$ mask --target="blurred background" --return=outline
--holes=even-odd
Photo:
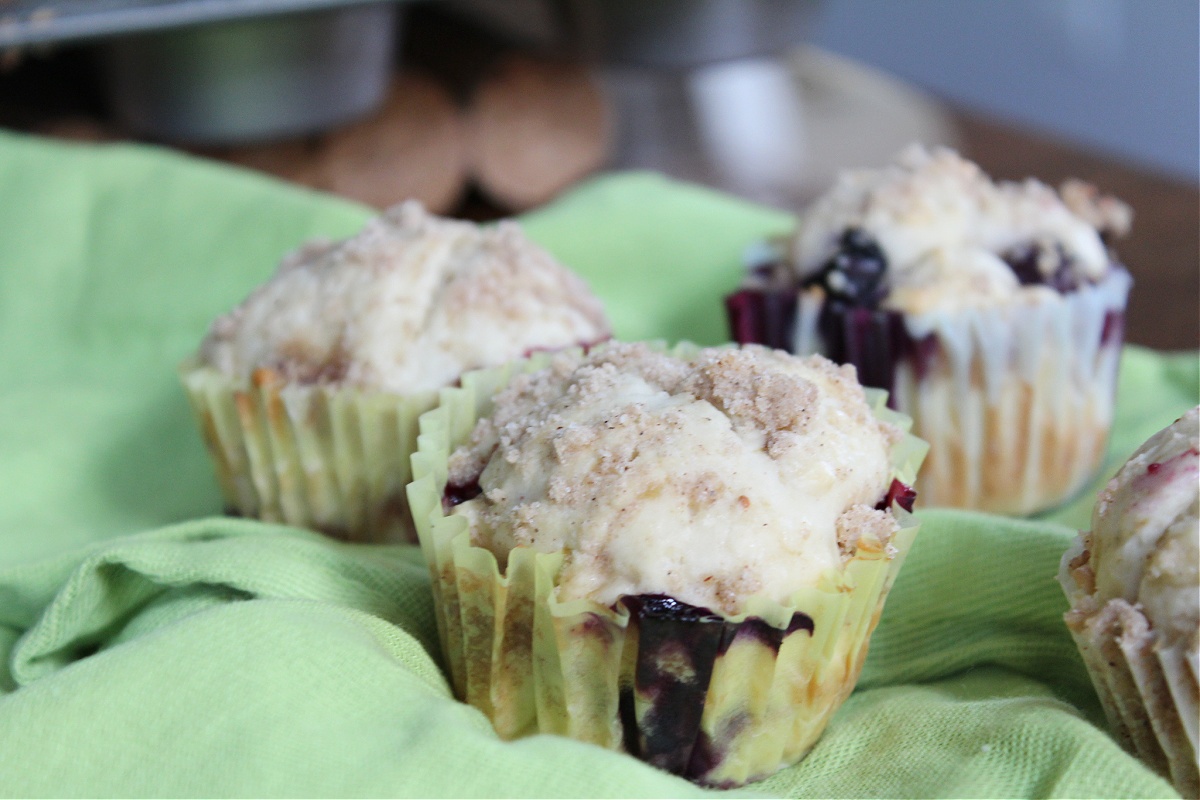
[[[880,165],[911,140],[956,147],[997,178],[1037,177],[1054,186],[1072,175],[1089,181],[1135,207],[1134,233],[1117,248],[1137,279],[1128,320],[1130,341],[1160,348],[1196,348],[1200,340],[1200,3],[1181,0],[588,0],[0,0],[0,128],[84,141],[146,141],[235,164],[380,207],[415,196],[437,212],[484,220],[538,207],[600,169],[652,169],[795,212],[845,168]]]

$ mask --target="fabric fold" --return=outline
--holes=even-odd
[[[221,518],[191,522],[117,540],[74,557],[70,555],[40,564],[0,571],[0,585],[28,608],[20,638],[7,658],[7,676],[17,685],[26,685],[104,649],[176,623],[187,616],[215,606],[257,599],[305,600],[352,608],[382,618],[415,638],[428,652],[436,652],[436,636],[429,638],[433,613],[424,566],[413,549],[330,545],[314,534],[296,529]],[[7,622],[16,629],[22,620]],[[58,583],[47,576],[62,576]]]
[[[436,646],[436,627],[424,561],[416,547],[343,545],[291,528],[220,518],[221,497],[174,368],[195,347],[208,323],[268,276],[281,254],[311,236],[343,237],[361,226],[369,210],[157,148],[66,144],[0,132],[0,453],[0,796],[222,796],[689,797],[705,792],[626,756],[551,735],[502,743],[482,713],[452,699]],[[1100,708],[1060,616],[1066,605],[1053,579],[1071,529],[1086,525],[1096,486],[1035,522],[929,510],[876,631],[858,689],[804,762],[750,788],[780,796],[1077,796],[1164,797],[1171,788],[1122,751],[1099,725]],[[720,299],[740,281],[742,247],[790,228],[789,216],[652,174],[604,175],[524,220],[528,234],[588,280],[611,310],[618,338],[721,342],[727,338]],[[1195,353],[1167,355],[1126,347],[1105,478],[1134,448],[1199,399],[1200,374]]]

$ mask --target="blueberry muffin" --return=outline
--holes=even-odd
[[[1200,610],[1200,406],[1151,438],[1135,453],[1099,495],[1090,532],[1083,532],[1062,560],[1059,578],[1072,605],[1065,619],[1085,661],[1115,736],[1126,748],[1173,782],[1185,798],[1200,795],[1200,769],[1197,764],[1198,695]]]
[[[589,352],[544,356],[503,374],[476,373],[423,418],[410,498],[437,595],[439,630],[456,692],[486,713],[504,738],[551,732],[626,751],[663,769],[708,785],[733,786],[765,776],[805,755],[855,684],[886,595],[914,535],[910,482],[924,450],[903,431],[905,420],[869,399],[848,368],[763,348],[664,351],[644,344],[610,344]]]
[[[914,419],[914,433],[931,443],[929,457],[917,486],[925,503],[1025,515],[1059,504],[1081,488],[1101,464],[1111,422],[1126,300],[1131,280],[1108,246],[1131,225],[1129,207],[1079,182],[1069,182],[1058,192],[1036,181],[994,183],[978,167],[949,150],[912,147],[884,169],[850,172],[803,214],[794,235],[777,257],[754,264],[741,290],[726,300],[734,338],[740,342],[758,342],[800,353],[818,352],[856,367],[862,383],[890,391],[892,405]]]
[[[180,370],[213,460],[229,512],[308,527],[353,540],[411,539],[413,534],[404,493],[419,415],[435,405],[438,390],[455,382],[463,372],[520,358],[534,351],[599,342],[611,334],[602,307],[583,282],[530,241],[513,222],[490,228],[431,216],[413,201],[392,209],[346,241],[309,243],[284,259],[275,274],[232,311],[213,322],[196,355]]]

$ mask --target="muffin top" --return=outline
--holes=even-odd
[[[782,604],[853,554],[861,536],[885,546],[898,526],[891,511],[877,510],[892,484],[890,449],[903,433],[874,416],[853,371],[818,356],[803,359],[757,346],[703,350],[690,361],[638,344],[611,344],[587,355],[561,353],[542,371],[518,377],[496,397],[493,414],[478,421],[468,444],[451,455],[450,487],[478,485],[479,495],[452,510],[469,518],[473,544],[492,550],[503,566],[511,549],[520,546],[566,555],[557,588],[560,601],[585,598],[609,606],[624,596],[656,593],[733,616],[750,595],[764,595]]]
[[[1088,541],[1098,603],[1118,598],[1139,604],[1155,629],[1168,642],[1195,636],[1200,619],[1200,425],[1200,407],[1194,408],[1139,448],[1099,495]]]
[[[791,243],[793,268],[802,282],[822,285],[828,294],[851,305],[880,306],[912,314],[1010,302],[1035,302],[1100,281],[1111,268],[1106,241],[1127,232],[1132,218],[1129,207],[1112,198],[1100,197],[1092,186],[1069,180],[1059,193],[1032,178],[1020,183],[992,181],[979,167],[944,147],[930,151],[913,144],[883,169],[851,171],[842,175],[831,190],[805,212]]]
[[[359,234],[340,242],[313,241],[285,258],[274,275],[234,310],[213,322],[200,348],[200,361],[240,380],[261,368],[272,369],[290,383],[342,385],[362,389],[408,393],[433,390],[452,383],[466,370],[499,364],[538,349],[554,349],[603,340],[611,333],[601,305],[583,282],[528,239],[514,222],[487,228],[428,215],[417,202],[406,202],[370,222]]]

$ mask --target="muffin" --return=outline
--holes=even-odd
[[[734,786],[765,776],[805,755],[855,683],[886,596],[916,531],[909,487],[924,449],[903,431],[907,420],[884,408],[882,394],[868,398],[851,371],[819,357],[803,359],[757,346],[701,350],[612,343],[590,351],[544,355],[508,369],[465,376],[462,388],[446,391],[439,408],[423,416],[410,496],[422,547],[433,574],[440,637],[456,693],[486,713],[501,737],[554,733],[628,752],[658,767],[707,785]]]
[[[1197,748],[1200,605],[1200,406],[1151,438],[1135,453],[1100,494],[1093,515],[1091,532],[1083,532],[1062,560],[1059,577],[1072,607],[1064,618],[1083,656],[1113,732],[1124,747],[1170,780],[1185,798],[1200,795]]]
[[[850,172],[803,214],[795,233],[774,259],[760,257],[727,305],[734,338],[804,353],[820,352],[841,363],[853,363],[863,384],[888,389],[893,406],[913,418],[915,434],[930,442],[930,453],[917,485],[924,503],[1024,515],[1057,505],[1080,489],[1100,465],[1111,425],[1125,304],[1132,279],[1108,248],[1111,241],[1129,230],[1129,207],[1079,182],[1069,182],[1058,192],[1034,180],[997,183],[951,150],[911,147],[884,169]]]
[[[600,304],[584,283],[507,221],[491,228],[430,216],[414,201],[393,208],[347,240],[311,242],[285,258],[274,275],[232,311],[214,321],[195,356],[182,366],[181,375],[214,463],[228,512],[312,528],[345,539],[361,541],[414,540],[405,494],[419,415],[436,404],[438,390],[455,383],[463,372],[520,358],[534,351],[594,343],[608,338],[611,331]]]

